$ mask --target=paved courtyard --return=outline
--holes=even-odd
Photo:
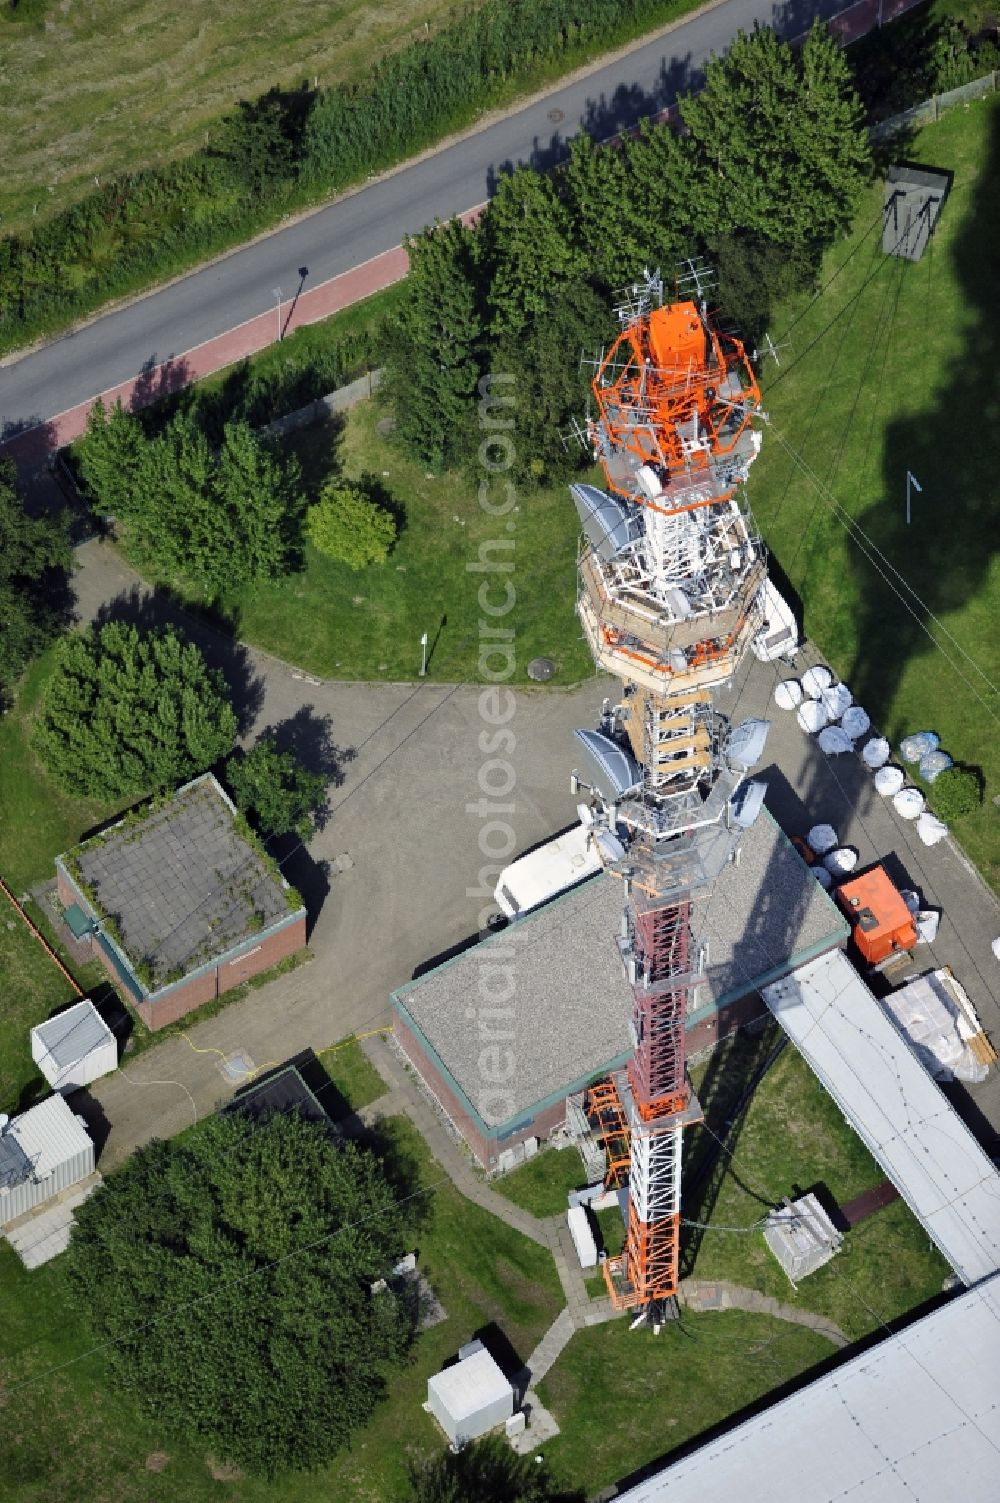
[[[238,684],[254,734],[276,723],[292,730],[332,771],[329,820],[308,846],[285,862],[286,875],[303,891],[315,921],[309,939],[315,959],[141,1056],[92,1088],[111,1130],[101,1165],[107,1169],[150,1136],[168,1136],[214,1108],[234,1087],[223,1071],[226,1057],[242,1050],[257,1069],[389,1022],[388,994],[425,965],[475,934],[494,879],[478,883],[479,869],[493,865],[480,846],[502,838],[491,818],[510,825],[518,853],[574,821],[576,813],[567,780],[575,759],[574,727],[592,725],[612,681],[595,679],[574,691],[518,689],[512,718],[514,786],[510,794],[484,800],[479,778],[487,759],[479,749],[481,689],[470,685],[318,683],[268,655],[248,652],[184,624]],[[922,947],[920,968],[949,963],[969,992],[987,1030],[1000,1042],[1000,969],[989,948],[1000,927],[998,904],[949,842],[929,850],[878,795],[857,757],[826,760],[789,714],[773,707],[774,669],[750,661],[720,708],[773,720],[763,768],[771,810],[790,833],[827,820],[864,861],[889,857],[892,872],[944,913],[935,947]],[[83,618],[137,589],[137,581],[108,547],[93,541],[79,549],[78,597]],[[957,1090],[958,1101],[985,1138],[1000,1126],[1000,1072],[982,1086]],[[130,610],[149,613],[140,596],[131,598]]]

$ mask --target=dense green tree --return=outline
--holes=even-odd
[[[725,315],[731,320],[749,348],[760,340],[770,326],[772,312],[777,305],[809,283],[814,272],[808,248],[781,246],[755,235],[732,234],[721,237],[713,248],[712,258],[718,273],[718,298]]]
[[[240,420],[224,425],[220,449],[214,450],[195,412],[180,410],[158,436],[147,437],[137,419],[116,408],[108,415],[98,403],[90,415],[87,435],[81,446],[81,470],[96,507],[126,524],[128,541],[138,562],[159,576],[192,582],[211,599],[259,578],[275,577],[292,569],[298,561],[305,501],[297,459],[281,459],[269,441]]]
[[[333,481],[324,488],[318,501],[309,510],[306,521],[307,534],[314,547],[320,552],[355,569],[385,562],[397,535],[397,526],[394,516],[358,486],[340,481]]]
[[[280,750],[273,738],[263,738],[245,755],[232,757],[225,766],[225,780],[240,810],[252,816],[261,832],[266,835],[278,835],[294,832],[305,840],[314,830],[315,815],[325,802],[326,782],[322,775],[310,772],[293,752]]]
[[[405,1348],[411,1324],[391,1291],[372,1295],[371,1284],[387,1272],[405,1249],[406,1225],[379,1159],[348,1141],[335,1144],[321,1127],[289,1112],[252,1125],[241,1114],[212,1118],[181,1139],[144,1146],[80,1207],[67,1259],[69,1280],[101,1343],[111,1379],[166,1429],[211,1449],[218,1457],[263,1474],[322,1466],[369,1418],[385,1388],[385,1376]]]
[[[740,33],[724,57],[713,57],[707,65],[705,90],[682,101],[681,113],[690,133],[688,144],[697,185],[699,224],[707,240],[735,232],[748,232],[787,246],[821,247],[848,220],[859,189],[871,171],[871,154],[848,62],[819,21],[798,53],[759,24],[751,34]]]
[[[31,659],[52,639],[60,625],[61,604],[65,591],[65,581],[71,560],[66,514],[36,518],[27,516],[17,485],[15,465],[9,458],[0,457],[0,703],[7,698],[16,679]]]
[[[236,111],[224,117],[217,128],[211,151],[225,162],[229,176],[253,194],[259,194],[282,180],[290,180],[294,175],[301,125],[301,111],[288,108],[297,96],[283,95],[276,87],[254,101],[239,100]]]
[[[208,667],[198,648],[172,629],[143,632],[124,622],[111,622],[103,627],[67,635],[59,645],[55,664],[45,689],[34,740],[40,756],[58,783],[71,793],[110,800],[136,795],[153,788],[171,785],[204,770],[232,749],[237,724],[223,676]]]
[[[411,1468],[411,1503],[478,1503],[583,1503],[583,1493],[556,1490],[545,1468],[537,1465],[534,1456],[517,1456],[499,1436],[490,1436],[466,1446],[458,1453],[443,1451],[433,1459]]]
[[[429,464],[449,464],[460,455],[470,427],[470,409],[480,371],[479,356],[482,328],[476,280],[472,231],[455,220],[405,240],[410,257],[407,297],[389,337],[384,386],[394,406],[400,436]]]
[[[626,151],[617,147],[598,147],[589,135],[581,132],[571,140],[569,159],[561,174],[560,185],[562,196],[572,217],[574,238],[585,254],[592,274],[608,288],[617,288],[639,274],[648,260],[643,229],[648,207],[641,199]]]
[[[77,450],[80,474],[98,510],[127,523],[155,506],[157,485],[150,446],[137,419],[125,411],[119,398],[108,411],[99,397],[88,414],[86,433]]]
[[[289,571],[298,562],[306,498],[301,481],[301,468],[296,457],[281,458],[271,443],[256,433],[245,421],[226,424],[211,487],[216,501],[216,523],[223,517],[226,558],[208,582],[213,586],[226,579],[237,586],[261,578],[276,578]]]
[[[661,271],[668,288],[679,262],[700,250],[702,218],[694,163],[686,140],[668,123],[653,124],[644,120],[637,136],[629,139],[624,148],[632,205],[629,233],[634,259],[625,279],[638,277],[644,268]]]
[[[554,294],[580,282],[586,275],[586,255],[574,236],[570,211],[560,200],[550,177],[522,166],[503,176],[484,216],[481,229],[484,262],[489,278],[490,331],[495,335],[518,335],[532,318],[544,312]]]
[[[513,399],[514,426],[511,435],[516,456],[516,474],[523,480],[548,483],[563,478],[590,461],[590,453],[567,435],[573,419],[586,412],[593,367],[585,361],[599,354],[601,346],[614,334],[614,323],[606,301],[584,282],[575,288],[558,291],[548,302],[544,311],[517,336],[500,341],[494,356],[494,367],[513,377],[508,389]]]

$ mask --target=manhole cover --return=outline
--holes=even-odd
[[[254,1073],[255,1067],[251,1057],[244,1051],[237,1051],[222,1060],[219,1066],[220,1071],[227,1080],[235,1083],[239,1083],[245,1080]]]
[[[566,118],[563,110],[555,108],[548,112],[548,119],[555,124],[561,123]]]
[[[539,657],[532,660],[527,667],[527,675],[534,681],[546,681],[552,678],[556,671],[556,666],[553,660],[547,657]]]

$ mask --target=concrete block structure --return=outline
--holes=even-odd
[[[543,1139],[565,1123],[567,1097],[625,1064],[631,1055],[632,991],[615,937],[622,924],[622,884],[604,872],[397,990],[391,997],[396,1041],[485,1168],[496,1170],[501,1153],[533,1136]],[[686,1021],[688,1057],[708,1049],[731,1032],[768,1014],[759,990],[812,957],[845,944],[850,928],[766,810],[743,838],[738,861],[725,866],[712,897],[694,905],[692,925],[697,965]]]
[[[62,1192],[93,1174],[95,1167],[94,1145],[81,1118],[75,1115],[61,1095],[55,1094],[12,1120],[0,1119],[0,1228],[50,1201]]]
[[[470,1344],[473,1349],[459,1361],[428,1379],[427,1410],[435,1417],[454,1447],[458,1448],[506,1422],[514,1412],[514,1390],[495,1360],[479,1342]]]
[[[815,1195],[810,1193],[771,1212],[763,1230],[764,1239],[793,1285],[825,1264],[839,1251],[843,1237]]]
[[[84,999],[33,1028],[30,1035],[32,1058],[50,1085],[62,1094],[69,1094],[118,1068],[118,1048],[114,1035],[89,999]]]
[[[57,893],[73,936],[91,945],[115,984],[150,1029],[156,1031],[264,971],[306,945],[306,911],[297,893],[288,885],[212,774],[204,774],[162,800],[156,800],[56,859]]]

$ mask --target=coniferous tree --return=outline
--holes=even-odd
[[[112,800],[175,783],[203,771],[231,750],[238,726],[223,677],[208,667],[198,648],[172,629],[143,633],[130,624],[115,622],[66,636],[58,646],[55,667],[46,686],[34,739],[39,755],[58,783],[72,794]]]
[[[483,218],[483,259],[489,278],[490,331],[493,335],[518,336],[534,316],[544,313],[553,295],[586,277],[586,255],[575,238],[569,209],[560,201],[550,178],[523,166],[502,178]]]
[[[768,28],[757,26],[751,34],[740,33],[724,57],[713,57],[707,65],[705,90],[682,101],[681,112],[690,133],[688,145],[697,185],[699,226],[708,241],[736,232],[749,232],[783,245],[821,248],[849,217],[857,192],[870,171],[871,153],[861,125],[861,105],[854,90],[849,65],[818,21],[798,56]]]
[[[7,698],[16,679],[30,661],[51,639],[59,627],[65,580],[71,561],[67,520],[64,514],[31,519],[26,513],[17,487],[15,466],[9,458],[0,458],[0,702]]]
[[[459,458],[470,423],[470,409],[480,372],[479,353],[482,334],[472,232],[455,220],[405,240],[410,259],[406,301],[390,338],[386,364],[385,388],[395,407],[400,435],[428,463],[448,464]]]

